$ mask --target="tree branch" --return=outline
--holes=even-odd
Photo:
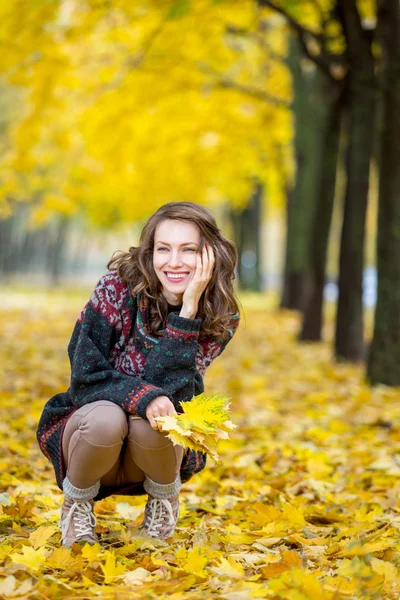
[[[280,7],[276,6],[272,0],[258,0],[259,5],[268,7],[284,16],[291,28],[297,33],[301,47],[305,56],[316,65],[333,81],[342,78],[336,74],[347,70],[346,68],[347,62],[341,57],[332,55],[326,51],[325,44],[326,39],[324,35],[315,33],[299,24],[288,12]],[[310,49],[310,45],[307,40],[317,42],[319,46],[319,53],[315,54]],[[319,5],[316,1],[315,3],[319,8]]]
[[[336,5],[336,13],[343,29],[347,45],[349,60],[352,62],[359,61],[360,58],[368,56],[368,62],[372,53],[371,46],[372,39],[369,33],[363,29],[362,24],[361,17],[355,0],[337,0]]]
[[[309,36],[313,38],[320,43],[323,41],[321,34],[316,33],[304,27],[299,23],[284,9],[280,7],[275,5],[271,0],[258,0],[258,5],[262,7],[266,7],[271,9],[280,14],[285,18],[291,27],[301,35],[305,35]]]
[[[333,57],[321,49],[320,54],[313,54],[310,50],[304,37],[304,36],[299,34],[298,37],[301,47],[306,57],[316,65],[320,68],[320,70],[326,74],[331,80],[335,81],[337,78],[334,74],[336,71],[337,67],[341,67],[342,71],[345,66],[345,61],[340,57]]]
[[[239,92],[258,100],[278,106],[286,108],[289,108],[290,104],[284,101],[269,94],[263,90],[251,86],[247,86],[225,78],[221,78],[216,85],[221,88],[232,89]]]

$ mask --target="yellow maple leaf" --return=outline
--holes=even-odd
[[[250,532],[242,530],[240,527],[231,523],[226,528],[226,538],[229,543],[236,544],[252,544],[258,536],[255,532]]]
[[[396,538],[385,538],[379,541],[363,543],[361,540],[351,540],[342,551],[338,553],[338,557],[364,556],[367,554],[381,551],[393,547],[396,543]]]
[[[41,546],[45,545],[48,540],[54,533],[59,531],[56,526],[41,526],[29,535],[29,540],[31,544],[34,549],[40,548]]]
[[[334,592],[338,598],[339,592],[341,597],[347,597],[354,598],[357,586],[357,580],[353,578],[352,580],[340,575],[336,575],[335,577],[326,577],[323,582],[324,588],[327,592]],[[332,597],[335,598],[335,596]]]
[[[47,550],[43,547],[39,548],[36,550],[30,546],[23,546],[22,553],[16,553],[10,554],[10,557],[14,563],[24,565],[35,571],[39,570],[41,566],[45,563],[46,559],[49,554],[49,550]]]
[[[202,549],[195,545],[192,550],[188,551],[187,555],[180,565],[182,569],[186,571],[194,574],[200,577],[207,577],[207,571],[204,570],[204,568],[207,564],[209,560],[207,552],[204,548]]]
[[[277,593],[283,591],[286,593],[288,589],[292,589],[296,590],[298,598],[305,597],[310,600],[320,600],[325,597],[322,583],[317,578],[315,574],[305,572],[298,568],[285,572],[279,577],[269,581],[269,589],[270,589]],[[304,594],[300,595],[302,591]]]
[[[96,557],[97,558],[102,551],[102,549],[99,543],[98,542],[94,544],[92,544],[86,543],[83,548],[82,551],[82,556],[86,558],[90,564],[95,561]]]
[[[172,430],[168,432],[168,437],[174,444],[179,445],[185,448],[188,448],[192,450],[199,450],[204,451],[201,446],[197,443],[190,437],[183,436]],[[160,418],[157,418],[157,422]]]
[[[192,432],[190,429],[185,429],[182,425],[174,415],[169,415],[171,416],[157,417],[156,421],[162,424],[162,429],[166,431],[172,431],[177,433],[178,435],[187,437],[191,436]]]
[[[228,398],[216,394],[208,396],[203,394],[196,396],[189,402],[182,403],[183,414],[179,416],[181,425],[185,429],[195,429],[207,433],[213,433],[217,427],[228,420],[229,415],[228,410],[230,404]]]
[[[62,568],[75,560],[71,555],[72,551],[64,546],[59,546],[61,547],[55,549],[48,558],[46,562],[50,566],[56,568]]]
[[[239,580],[244,578],[245,572],[242,565],[238,562],[233,559],[232,557],[228,556],[228,558],[220,557],[218,566],[211,569],[218,574],[234,580]]]
[[[399,573],[394,564],[387,561],[381,560],[375,557],[372,557],[370,563],[374,571],[379,574],[385,576],[385,581],[391,583],[396,582],[398,585],[400,582],[400,577]]]
[[[291,524],[305,525],[306,523],[303,513],[300,509],[287,503],[283,504],[283,511],[282,518],[286,518]]]
[[[126,567],[121,564],[116,565],[116,558],[114,552],[105,552],[106,557],[106,561],[104,565],[102,564],[100,565],[104,575],[104,583],[107,584],[113,583],[115,580],[126,572]]]
[[[168,436],[174,443],[190,449],[203,452],[209,454],[214,461],[219,462],[219,458],[216,448],[217,440],[228,438],[228,432],[236,427],[228,418],[229,399],[216,394],[208,396],[201,394],[182,404],[183,413],[178,415],[158,417],[157,422],[161,424],[162,430],[168,432]]]

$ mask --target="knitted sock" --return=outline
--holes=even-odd
[[[168,499],[178,495],[182,486],[181,481],[180,475],[179,473],[175,481],[171,483],[165,484],[156,483],[147,476],[146,477],[143,486],[147,493],[155,498],[160,499]]]
[[[76,488],[69,480],[67,476],[63,481],[63,489],[64,493],[73,499],[77,501],[86,501],[94,498],[98,494],[100,487],[100,480],[90,487],[86,488]]]

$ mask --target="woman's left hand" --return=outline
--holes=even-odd
[[[201,253],[197,253],[197,261],[196,270],[193,278],[184,292],[182,300],[183,304],[180,315],[189,318],[195,318],[197,313],[199,300],[211,279],[215,263],[215,256],[211,245],[205,244]]]

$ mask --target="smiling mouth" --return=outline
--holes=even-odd
[[[182,273],[178,273],[164,272],[165,276],[167,277],[168,281],[177,282],[179,282],[186,278],[189,274],[188,272]]]

